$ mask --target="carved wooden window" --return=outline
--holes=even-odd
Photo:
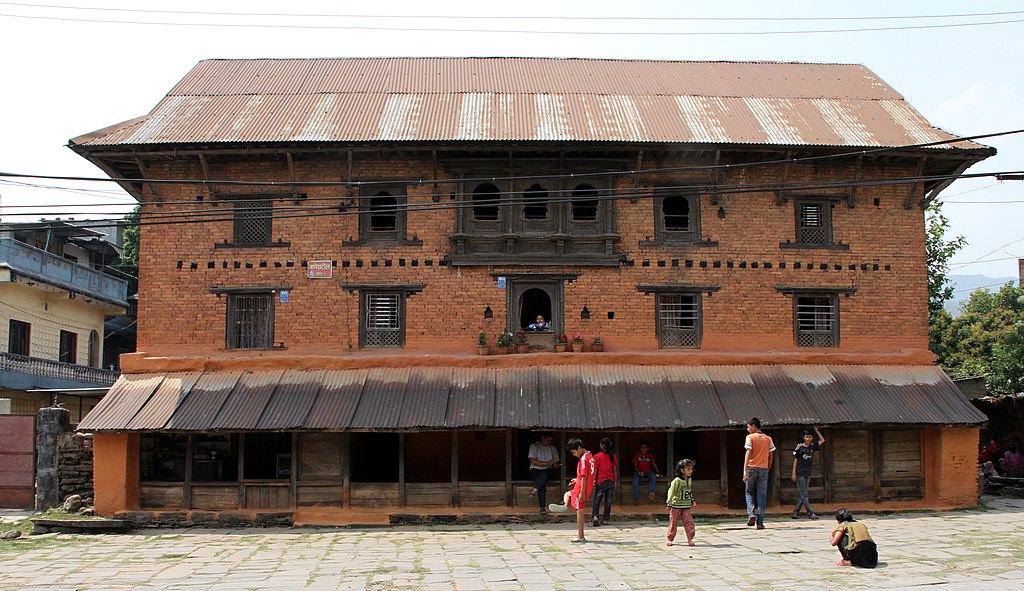
[[[701,295],[697,293],[658,293],[657,298],[657,327],[660,348],[700,348],[702,330]]]
[[[802,244],[827,246],[832,243],[831,207],[828,201],[796,201],[796,223],[797,243]]]
[[[550,218],[549,209],[549,192],[541,185],[534,183],[523,192],[523,218],[526,220],[546,220]]]
[[[273,347],[274,339],[274,318],[273,293],[264,293],[228,294],[227,324],[227,348],[234,349],[268,349]]]
[[[487,183],[478,186],[473,190],[472,199],[472,216],[474,221],[487,221],[491,222],[500,220],[500,209],[501,191],[493,184]]]
[[[26,356],[30,356],[30,344],[31,324],[29,323],[11,319],[9,322],[9,330],[8,351],[13,354]]]
[[[234,212],[234,244],[250,245],[255,244],[266,244],[271,242],[272,238],[273,203],[271,199],[233,200]]]
[[[59,361],[64,363],[77,364],[77,334],[69,331],[60,330],[59,335]]]
[[[801,347],[814,347],[829,348],[838,346],[839,336],[839,314],[838,297],[834,294],[807,294],[795,296],[795,318],[796,346]]]
[[[404,297],[402,293],[396,292],[384,292],[364,291],[362,295],[363,308],[362,313],[363,320],[361,327],[362,347],[369,348],[401,348],[404,343]]]
[[[699,196],[695,194],[682,194],[667,190],[658,190],[654,199],[655,211],[655,230],[657,241],[664,243],[677,243],[692,244],[700,241],[699,216],[700,209]]]
[[[598,217],[598,212],[599,202],[598,198],[599,194],[596,188],[588,184],[581,184],[574,188],[571,195],[570,208],[571,206],[570,217],[573,222],[585,222],[596,221]]]

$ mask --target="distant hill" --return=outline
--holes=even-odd
[[[943,306],[946,310],[955,315],[959,313],[961,302],[965,301],[969,298],[971,293],[977,289],[985,288],[991,292],[998,291],[1001,287],[1007,283],[1017,283],[1017,277],[998,277],[994,278],[982,275],[950,275],[949,277],[954,287],[954,297]]]

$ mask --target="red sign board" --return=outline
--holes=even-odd
[[[331,279],[333,275],[333,260],[323,260],[321,261],[308,261],[307,265],[308,275],[309,278]]]

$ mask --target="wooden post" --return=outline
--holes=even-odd
[[[458,431],[453,429],[452,434],[451,461],[451,478],[450,505],[454,507],[458,506],[460,502],[458,484],[459,480],[458,459]]]
[[[566,454],[566,441],[565,432],[559,432],[559,457],[563,459],[560,468],[560,480],[558,490],[561,490],[567,480],[566,477],[566,463],[567,459]]]
[[[290,507],[294,510],[298,507],[297,498],[297,485],[300,447],[299,446],[299,432],[291,432],[291,462],[289,478],[289,485]]]
[[[879,429],[871,429],[869,439],[870,443],[871,463],[871,470],[873,485],[873,491],[875,502],[878,503],[882,501],[882,495],[881,476],[883,460],[883,450],[881,432]]]
[[[506,435],[505,450],[506,456],[505,477],[506,499],[506,506],[511,507],[514,505],[512,478],[512,464],[513,460],[512,453],[512,432],[510,428],[505,430]]]
[[[665,477],[670,483],[672,478],[674,478],[674,467],[675,463],[674,450],[674,439],[675,431],[669,431],[666,438],[667,444],[667,448],[665,456],[666,464],[663,469],[665,470]]]
[[[398,480],[399,488],[399,505],[404,507],[406,503],[405,460],[406,454],[405,446],[406,442],[406,435],[404,432],[399,434]]]
[[[720,456],[719,460],[720,468],[720,503],[722,507],[728,507],[728,470],[726,433],[723,429],[719,434],[720,450]]]
[[[833,503],[831,471],[832,473],[833,452],[834,444],[829,443],[823,447],[824,451],[821,455],[821,473],[823,485],[823,494],[825,503]],[[834,441],[833,437],[834,433],[829,432],[829,442]]]
[[[186,438],[185,471],[185,476],[183,488],[183,495],[184,507],[191,510],[191,493],[192,471],[192,461],[194,442],[194,435],[188,434]]]
[[[767,504],[770,506],[779,506],[781,503],[781,469],[780,462],[781,454],[777,446],[774,453],[769,478],[770,476],[771,489]]]
[[[237,489],[237,504],[238,508],[242,509],[246,508],[245,497],[244,467],[245,455],[245,434],[243,433],[238,435],[238,451],[236,459],[237,464],[236,468],[237,480],[238,484]],[[228,444],[229,450],[232,435],[228,434]]]
[[[615,503],[622,507],[624,499],[622,488],[619,484],[619,480],[621,476],[621,470],[623,458],[620,446],[620,433],[616,432],[614,436],[614,445],[617,458],[615,480]]]
[[[343,449],[342,454],[342,475],[343,497],[343,505],[346,509],[351,507],[351,452],[350,448],[351,444],[351,432],[344,432],[342,444]]]

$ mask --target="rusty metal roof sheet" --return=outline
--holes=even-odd
[[[270,142],[528,141],[723,143],[733,144],[886,147],[955,139],[953,135],[930,124],[895,91],[862,65],[761,62],[694,62],[532,58],[343,58],[307,59],[208,60],[199,63],[148,115],[72,139],[72,145],[89,146]],[[966,141],[934,147],[938,149],[986,149],[979,144]]]
[[[560,366],[506,369],[454,368],[419,368],[317,371],[209,372],[202,375],[171,373],[161,376],[122,376],[102,402],[84,420],[79,428],[90,431],[128,431],[160,429],[193,431],[216,430],[235,431],[296,429],[367,430],[389,431],[496,427],[594,430],[627,429],[660,430],[738,427],[755,415],[766,425],[912,424],[977,425],[987,420],[958,390],[940,368],[928,366],[717,366],[689,367],[605,366]]]
[[[95,414],[91,412],[80,422],[80,428],[83,424],[85,429],[95,429],[100,430],[114,428],[128,424],[144,406],[163,381],[163,375],[153,374],[134,374],[119,378],[115,384],[93,409],[100,408],[100,412]]]

